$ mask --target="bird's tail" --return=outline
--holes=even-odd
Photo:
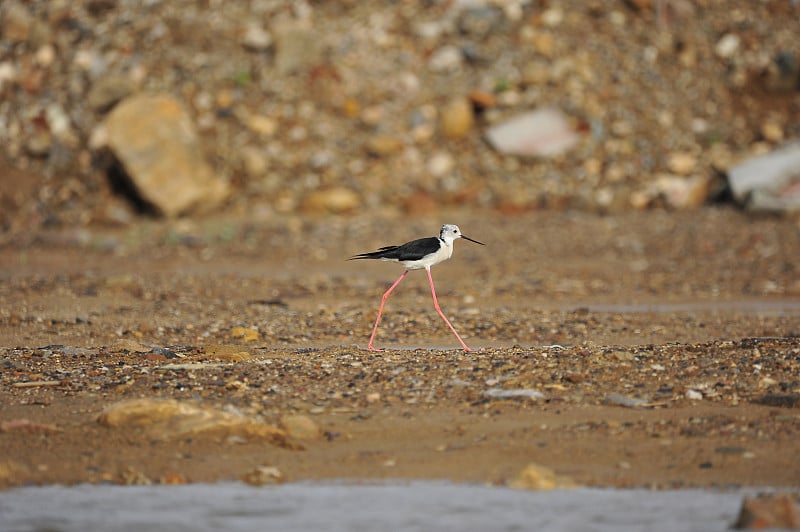
[[[377,251],[363,253],[352,256],[347,260],[366,259],[377,259],[392,258],[392,254],[399,246],[387,246],[379,248]]]

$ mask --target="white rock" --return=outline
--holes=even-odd
[[[435,178],[442,177],[451,172],[455,165],[455,161],[452,155],[447,152],[437,152],[429,159],[426,166],[429,174]]]
[[[525,398],[534,399],[544,399],[545,395],[541,392],[531,389],[508,389],[490,388],[483,393],[490,398],[499,399]]]
[[[526,156],[555,156],[570,150],[577,142],[579,137],[569,124],[565,116],[560,110],[553,108],[547,108],[521,114],[489,129],[486,134],[488,141],[494,148],[502,153]]]
[[[463,62],[463,55],[458,47],[451,45],[447,45],[436,50],[431,56],[429,60],[428,65],[431,71],[441,73],[454,71],[459,69]]]
[[[263,51],[268,49],[272,44],[273,40],[271,34],[259,25],[257,24],[249,24],[242,39],[242,43],[245,48],[256,51]]]
[[[725,59],[732,57],[738,50],[740,45],[741,40],[739,36],[735,34],[729,33],[723,36],[715,45],[715,52],[718,57]]]
[[[800,142],[795,142],[766,154],[751,158],[730,168],[728,172],[728,180],[735,200],[753,210],[776,211],[800,211]]]
[[[15,81],[17,76],[17,71],[13,63],[9,61],[4,62],[0,63],[0,90],[2,90],[5,84],[11,82]]]
[[[703,396],[702,392],[692,389],[690,389],[686,391],[685,395],[687,399],[694,400],[702,400]]]

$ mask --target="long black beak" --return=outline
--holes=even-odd
[[[473,242],[477,244],[484,245],[483,243],[476,240],[470,238],[462,234],[461,237],[469,241]]]

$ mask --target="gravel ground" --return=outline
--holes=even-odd
[[[750,1],[627,0],[610,2],[497,0],[489,2],[300,2],[260,1],[229,3],[191,0],[143,3],[129,0],[62,2],[9,0],[0,12],[0,151],[11,164],[42,177],[1,192],[5,207],[0,218],[4,239],[24,237],[30,227],[129,223],[134,215],[131,204],[115,200],[108,179],[116,169],[103,155],[104,119],[117,102],[136,93],[167,93],[185,106],[202,139],[202,156],[232,188],[231,206],[269,212],[381,210],[428,211],[446,206],[478,206],[510,212],[569,207],[605,212],[712,200],[720,193],[720,173],[747,156],[767,151],[800,134],[798,7],[788,0]],[[522,158],[497,152],[484,140],[487,128],[527,111],[553,107],[562,111],[581,139],[571,151],[555,157]],[[474,105],[464,112],[464,98]]]
[[[0,480],[4,484],[98,482],[180,482],[246,478],[261,466],[277,467],[282,479],[357,478],[434,478],[508,484],[531,462],[542,464],[581,485],[662,487],[738,485],[798,486],[800,475],[796,462],[800,424],[800,291],[797,283],[798,227],[794,219],[751,217],[729,209],[707,209],[688,213],[638,212],[611,216],[549,212],[511,217],[471,210],[411,220],[366,215],[349,218],[311,217],[259,223],[228,217],[200,222],[146,222],[127,229],[37,233],[28,247],[4,249],[0,290],[0,398],[2,413]],[[400,271],[395,265],[346,261],[353,254],[435,232],[442,221],[459,223],[465,233],[488,244],[484,247],[458,241],[453,259],[432,269],[442,307],[475,353],[464,353],[434,311],[424,274],[412,273],[391,298],[375,344],[388,350],[371,354],[365,347],[381,293]],[[97,423],[100,412],[127,399],[177,399],[287,430],[287,438],[276,445],[248,435],[198,434],[173,438],[145,433],[133,423],[111,428]],[[313,428],[310,436],[286,421],[298,416]]]

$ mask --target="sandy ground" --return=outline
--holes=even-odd
[[[508,216],[472,211],[440,212],[412,220],[389,214],[346,217],[258,219],[241,215],[175,223],[144,221],[126,227],[37,233],[24,245],[7,245],[0,255],[0,423],[0,484],[103,482],[190,482],[240,478],[260,466],[275,466],[285,480],[336,478],[437,478],[507,485],[530,463],[541,464],[578,483],[595,486],[800,486],[800,274],[800,229],[795,218],[753,217],[724,207],[685,213],[655,211],[608,216],[553,212]],[[313,423],[311,436],[289,428],[288,439],[279,444],[257,438],[206,433],[173,438],[129,425],[113,428],[97,423],[99,413],[120,401],[133,398],[175,399],[282,427],[298,416]],[[402,271],[396,265],[345,260],[355,253],[436,233],[443,222],[459,224],[464,233],[487,244],[486,248],[459,240],[452,259],[432,270],[442,308],[474,351],[466,354],[435,313],[424,273],[412,272],[391,298],[375,344],[387,351],[368,353],[366,344],[382,292]]]

